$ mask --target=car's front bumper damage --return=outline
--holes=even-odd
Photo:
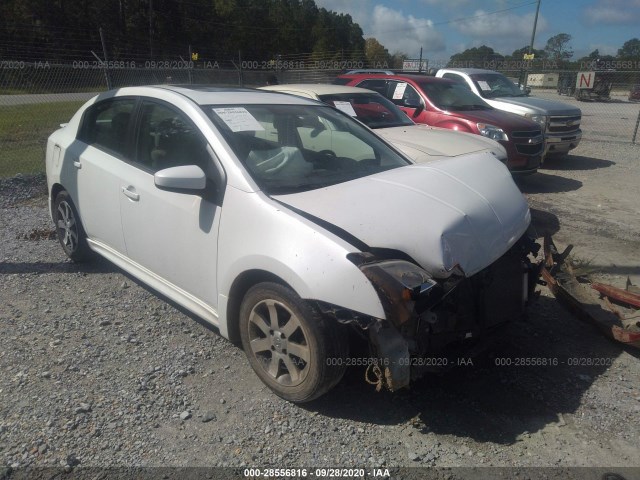
[[[405,386],[428,371],[437,371],[452,365],[450,360],[442,360],[454,350],[472,356],[484,342],[492,337],[493,331],[523,314],[525,305],[532,294],[540,274],[541,263],[532,260],[538,253],[539,245],[525,235],[503,256],[476,274],[468,277],[458,268],[447,279],[419,278],[414,270],[400,277],[390,268],[378,268],[381,259],[369,253],[358,255],[351,259],[372,282],[384,307],[387,319],[379,319],[362,315],[321,302],[316,302],[317,309],[341,323],[353,326],[366,333],[373,360],[367,373],[369,381],[394,391]],[[372,382],[370,371],[375,374]]]

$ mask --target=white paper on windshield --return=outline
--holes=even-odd
[[[351,103],[346,101],[333,101],[334,105],[336,108],[353,117],[357,117],[357,115]]]
[[[227,107],[223,108],[213,108],[214,112],[220,117],[233,132],[248,131],[263,131],[264,129],[260,123],[243,107]]]
[[[402,99],[407,86],[407,82],[402,82],[404,83],[399,83],[397,84],[392,97],[394,100],[401,99]]]
[[[478,84],[483,91],[491,91],[491,87],[490,86],[486,81],[480,80],[479,79]]]

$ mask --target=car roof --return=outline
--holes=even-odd
[[[356,93],[371,94],[376,92],[366,89],[357,87],[338,85],[316,83],[318,84],[285,84],[260,87],[260,90],[281,91],[296,91],[312,93],[316,95],[339,94],[354,94]]]
[[[441,70],[456,71],[461,72],[469,74],[503,74],[500,72],[494,71],[494,70],[474,68],[445,68]]]
[[[396,73],[395,72],[391,70],[377,69],[354,69],[356,70],[351,70],[344,73],[347,74],[378,74],[393,75]]]
[[[153,96],[155,91],[161,90],[170,91],[188,98],[199,105],[212,105],[273,104],[312,105],[318,105],[314,100],[279,93],[253,89],[232,87],[213,87],[209,85],[158,85],[154,86],[134,87],[125,87],[117,90],[117,95],[146,95]]]
[[[380,74],[356,74],[352,75],[340,75],[339,78],[368,79],[397,80],[407,80],[419,83],[456,83],[451,80],[437,77],[415,74],[396,74],[392,75]]]

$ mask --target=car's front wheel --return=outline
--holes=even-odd
[[[65,191],[61,191],[55,198],[53,209],[53,217],[56,229],[57,237],[61,245],[67,256],[76,262],[81,262],[89,260],[92,254],[86,240],[86,235],[75,206],[69,194]]]
[[[288,287],[276,283],[266,282],[252,287],[244,297],[240,310],[240,330],[243,348],[253,369],[264,383],[279,396],[290,401],[300,403],[310,401],[324,394],[339,382],[346,370],[345,361],[348,349],[347,335],[342,326],[324,317]]]

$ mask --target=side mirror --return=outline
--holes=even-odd
[[[181,166],[173,167],[161,170],[155,173],[154,178],[154,182],[157,188],[164,190],[172,191],[180,193],[197,193],[194,191],[200,191],[205,189],[206,185],[206,177],[204,171],[199,167],[194,165]]]
[[[406,99],[404,100],[403,101],[403,106],[407,108],[421,109],[422,107],[422,103],[420,100],[410,99]]]

